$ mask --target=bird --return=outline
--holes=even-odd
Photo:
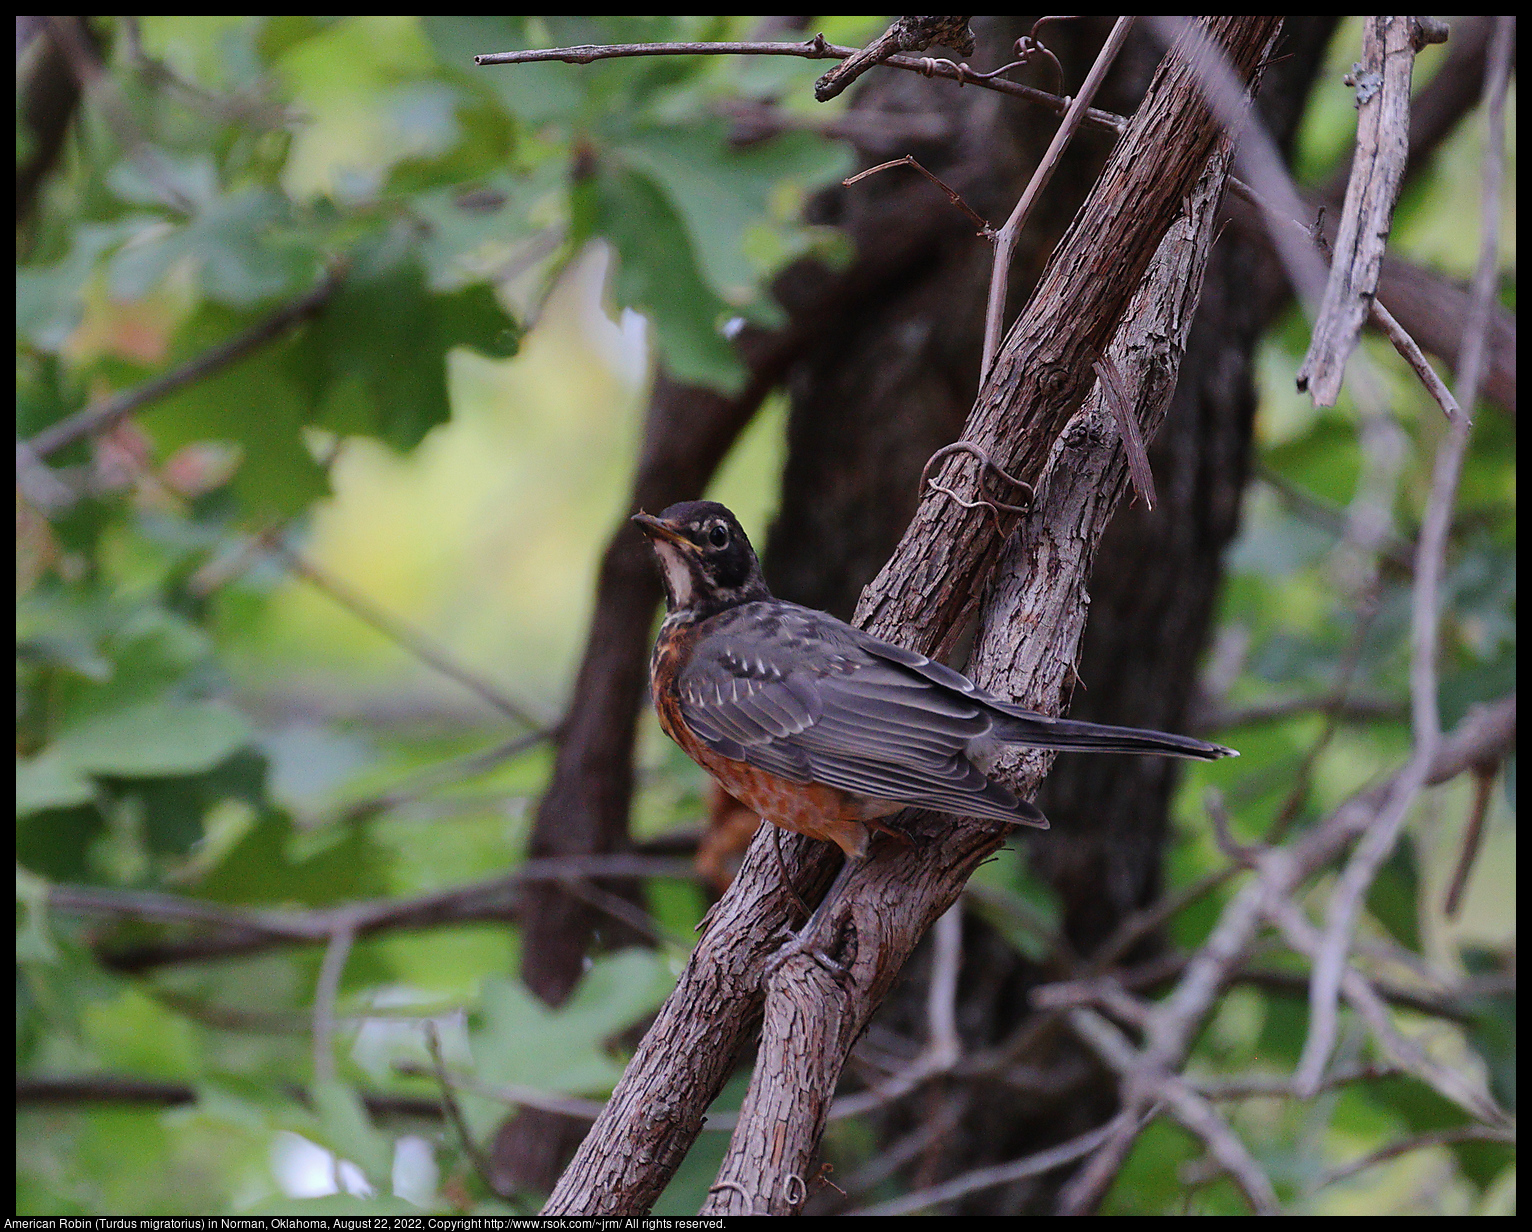
[[[806,949],[836,970],[813,941],[855,868],[867,859],[873,831],[898,834],[882,820],[909,806],[1047,830],[1049,822],[1040,809],[992,774],[996,758],[1007,745],[1057,750],[1151,754],[1206,760],[1238,755],[1235,750],[1186,736],[1051,717],[996,697],[942,662],[887,642],[826,613],[777,598],[769,591],[751,543],[734,514],[720,502],[697,500],[673,504],[657,516],[640,511],[631,518],[648,538],[658,561],[667,603],[650,662],[652,698],[662,730],[728,792],[775,826],[836,844],[845,856],[838,878],[778,959]]]

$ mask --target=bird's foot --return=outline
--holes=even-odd
[[[768,977],[775,974],[788,960],[799,955],[807,955],[827,971],[836,981],[844,986],[849,982],[851,975],[850,967],[831,957],[818,942],[811,928],[806,926],[801,932],[786,930],[787,940],[767,961],[766,973]]]

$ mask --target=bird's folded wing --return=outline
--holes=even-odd
[[[716,636],[692,659],[679,681],[683,716],[693,731],[718,754],[745,762],[797,782],[817,782],[861,796],[968,814],[1016,820],[1017,808],[1027,809],[1007,787],[990,781],[966,756],[970,742],[986,734],[993,721],[985,707],[902,665],[867,653],[847,639],[805,647],[803,628],[768,636]]]

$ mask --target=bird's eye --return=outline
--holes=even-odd
[[[720,523],[714,525],[709,532],[708,537],[709,543],[716,548],[723,548],[729,544],[729,529],[724,525]]]

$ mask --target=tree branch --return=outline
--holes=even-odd
[[[574,64],[588,64],[602,59],[680,55],[736,55],[785,56],[809,59],[850,59],[863,49],[827,44],[819,34],[804,43],[762,42],[684,42],[581,46],[481,54],[474,56],[475,65],[485,66],[556,61]],[[958,82],[1014,96],[1046,107],[1061,115],[1067,110],[1069,100],[1004,78],[980,76],[948,61],[895,54],[880,60],[880,65]],[[1086,126],[1114,134],[1121,132],[1124,118],[1092,108],[1084,116]]]
[[[18,470],[23,449],[33,459],[43,459],[78,440],[104,432],[141,407],[230,365],[318,313],[335,293],[346,275],[343,265],[330,268],[317,286],[311,291],[279,309],[252,328],[200,354],[174,370],[60,420],[25,442],[18,442]]]

